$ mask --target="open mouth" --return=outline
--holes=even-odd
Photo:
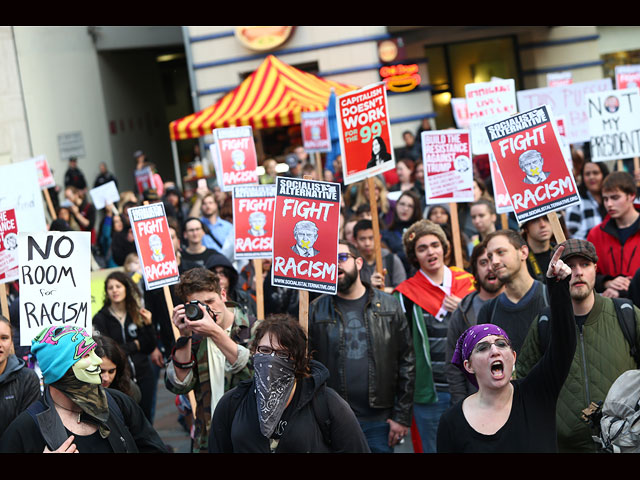
[[[491,374],[493,378],[499,379],[504,377],[504,364],[499,360],[492,362],[491,365]]]

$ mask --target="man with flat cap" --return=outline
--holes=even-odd
[[[576,324],[578,343],[571,369],[558,399],[556,420],[557,424],[558,452],[563,453],[596,453],[596,444],[593,440],[590,427],[582,418],[582,410],[587,408],[593,402],[597,403],[604,400],[613,382],[625,371],[638,368],[630,347],[640,346],[640,310],[628,300],[603,297],[594,291],[598,258],[594,245],[586,240],[572,238],[558,244],[566,246],[560,259],[571,268],[570,293]],[[532,324],[518,357],[516,372],[518,378],[525,377],[543,354],[548,343],[548,309],[544,309]]]

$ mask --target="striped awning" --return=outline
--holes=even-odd
[[[180,140],[198,137],[209,134],[216,128],[249,125],[256,129],[299,124],[301,120],[301,112],[326,110],[331,89],[339,96],[359,87],[326,80],[314,75],[297,69],[284,63],[274,56],[269,54],[260,66],[237,87],[209,107],[170,123],[170,136],[172,140]]]

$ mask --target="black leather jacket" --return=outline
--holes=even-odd
[[[364,313],[364,320],[369,348],[369,405],[374,408],[392,408],[391,419],[406,426],[411,426],[415,373],[415,357],[410,330],[400,304],[395,297],[367,285],[368,298]],[[327,367],[331,374],[327,384],[344,398],[346,394],[345,366],[345,339],[342,316],[335,306],[333,295],[322,295],[309,305],[309,336],[310,348],[314,359],[319,361]]]

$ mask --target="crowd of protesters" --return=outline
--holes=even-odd
[[[558,245],[545,217],[518,225],[513,214],[496,215],[487,156],[474,157],[474,202],[428,205],[418,134],[406,131],[404,146],[395,150],[396,168],[373,178],[375,206],[370,203],[369,181],[343,185],[341,158],[320,170],[301,146],[291,150],[282,161],[266,158],[260,184],[274,183],[278,175],[338,182],[342,189],[337,295],[309,294],[309,331],[299,328],[298,290],[272,286],[269,259],[262,260],[262,278],[257,278],[253,263],[235,258],[231,196],[213,182],[185,193],[155,173],[156,188],[142,192],[121,190],[120,201],[98,212],[90,202],[89,186],[75,158],[70,160],[51,230],[91,231],[92,269],[117,269],[104,280],[104,304],[94,313],[92,335],[53,328],[42,332],[29,347],[19,347],[18,283],[8,285],[11,321],[0,321],[0,451],[67,452],[171,451],[153,429],[158,383],[163,374],[165,387],[176,396],[177,418],[191,438],[191,452],[390,452],[407,437],[414,452],[596,451],[589,428],[575,420],[590,403],[603,401],[611,384],[626,370],[637,368],[614,321],[613,298],[630,299],[636,324],[635,343],[640,341],[640,252],[640,216],[635,175],[590,161],[588,149],[573,149],[573,169],[582,203],[558,213],[567,240]],[[144,202],[164,204],[181,276],[166,299],[161,290],[145,290],[127,210]],[[552,332],[566,341],[546,343],[539,329],[540,312],[556,300],[550,314]],[[602,360],[583,354],[582,362],[576,360],[576,333]],[[67,358],[79,337],[93,346],[83,358]],[[94,186],[118,180],[102,163]],[[257,282],[262,283],[265,320],[257,321]],[[152,165],[142,151],[135,151],[132,171]],[[526,355],[527,370],[519,371],[516,356]],[[383,266],[377,269],[375,245],[381,246]],[[378,214],[379,238],[374,238],[373,213]],[[456,208],[459,225],[452,225],[450,208]],[[124,446],[112,441],[113,432],[123,435]],[[94,378],[95,364],[100,364],[100,378]],[[582,368],[588,375],[576,375],[573,368]],[[188,314],[193,306],[201,318]]]

